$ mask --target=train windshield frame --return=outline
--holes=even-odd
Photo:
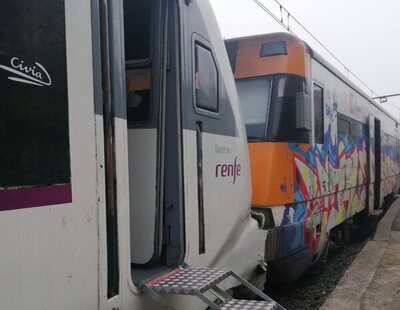
[[[263,76],[252,78],[238,79],[236,83],[239,94],[247,132],[248,141],[310,143],[310,135],[308,131],[303,130],[296,128],[296,93],[306,93],[306,80],[304,77],[288,74],[275,74],[277,75]],[[266,85],[264,89],[261,88]]]

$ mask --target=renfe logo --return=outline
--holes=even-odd
[[[233,177],[233,183],[231,184],[235,184],[236,180],[237,177],[240,176],[241,169],[241,165],[237,163],[237,157],[235,157],[234,162],[233,164],[217,164],[215,174],[216,178],[221,177],[223,178],[228,177]]]
[[[45,86],[50,86],[52,83],[51,78],[49,74],[45,68],[39,63],[35,61],[35,65],[31,66],[26,65],[23,60],[16,57],[12,57],[10,61],[10,66],[0,65],[0,68],[7,71],[20,77],[7,77],[12,81],[34,85],[42,87]]]

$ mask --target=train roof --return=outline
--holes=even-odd
[[[384,108],[376,103],[369,95],[353,82],[342,73],[328,61],[312,48],[308,43],[301,39],[293,35],[286,32],[276,32],[274,33],[260,34],[241,37],[231,38],[224,40],[227,42],[231,42],[235,41],[244,40],[258,39],[264,37],[266,38],[275,37],[279,39],[291,41],[297,41],[301,42],[305,45],[307,50],[313,59],[314,59],[336,76],[346,84],[353,89],[370,102],[370,103],[383,112],[397,123],[400,121],[392,115]]]

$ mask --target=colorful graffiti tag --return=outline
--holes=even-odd
[[[282,237],[282,245],[285,253],[307,246],[312,253],[316,253],[323,247],[327,237],[326,232],[362,210],[366,207],[368,195],[373,195],[368,185],[368,151],[374,153],[373,146],[369,151],[368,130],[367,125],[347,117],[337,112],[337,102],[330,106],[326,106],[326,121],[328,125],[324,137],[324,144],[311,147],[306,150],[295,143],[289,143],[289,148],[292,153],[294,180],[294,203],[285,205],[281,227],[291,228],[291,238]],[[382,162],[382,196],[394,192],[399,183],[398,177],[399,167],[396,155],[397,151],[396,141],[384,137],[381,150]],[[346,130],[346,122],[348,123],[348,130]],[[372,169],[374,165],[372,157]],[[345,125],[341,127],[342,121]]]

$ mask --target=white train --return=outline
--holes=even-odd
[[[211,268],[228,268],[247,279],[254,278],[258,266],[264,267],[264,247],[266,232],[260,229],[250,213],[251,198],[250,173],[246,136],[239,109],[238,98],[228,59],[211,7],[205,0],[16,0],[0,2],[0,249],[0,308],[17,310],[70,309],[157,309],[156,303],[141,292],[146,292],[159,302],[181,309],[204,308],[203,286],[194,292],[199,301],[178,295],[161,297],[155,287],[186,273],[199,272],[188,285],[201,284],[208,272],[215,274],[210,287],[223,278],[234,275],[222,284],[224,289],[236,286],[242,279],[229,271]],[[226,302],[222,306],[210,305],[215,309],[233,309],[243,301],[231,300],[224,292],[214,288],[211,292]],[[280,307],[266,301],[264,307]],[[198,270],[187,266],[209,268]]]

